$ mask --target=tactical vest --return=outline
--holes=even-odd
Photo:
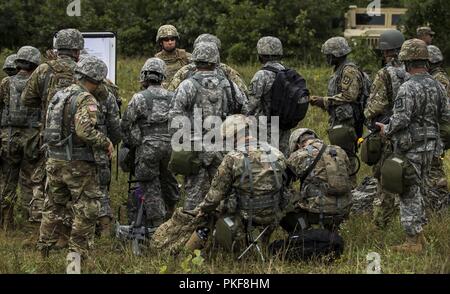
[[[154,135],[156,134],[161,135],[169,135],[168,126],[168,114],[170,106],[171,101],[171,97],[167,95],[157,95],[152,91],[147,89],[139,93],[143,96],[147,107],[146,108],[147,111],[144,119],[140,119],[138,122],[139,129],[142,137]]]
[[[392,104],[395,99],[397,96],[400,87],[405,81],[409,75],[406,71],[404,67],[404,66],[399,67],[393,66],[388,66],[383,69],[385,73],[387,80],[385,80],[388,98],[390,105],[389,109],[392,109]]]
[[[196,73],[190,80],[192,81],[197,91],[194,108],[201,108],[203,112],[203,118],[210,116],[218,116],[224,119],[228,116],[228,102],[231,98],[230,88],[231,86],[228,80],[219,75],[211,76],[205,76],[200,73]]]
[[[77,109],[77,101],[91,95],[78,86],[74,85],[54,95],[49,104],[47,112],[46,128],[44,132],[44,143],[47,147],[47,154],[49,158],[68,161],[86,161],[93,162],[97,161],[95,155],[91,146],[87,146],[76,136],[75,129],[75,116]],[[105,119],[102,112],[98,112],[97,120],[100,123],[95,127],[100,130],[103,128]],[[101,125],[103,121],[103,126]]]
[[[188,64],[189,64],[187,53],[184,49],[176,49],[175,53],[174,55],[170,55],[166,53],[163,51],[156,54],[155,57],[157,57],[163,60],[166,64],[167,68],[166,70],[167,80],[170,81],[179,69]]]
[[[21,104],[21,95],[29,79],[30,78],[22,75],[17,75],[10,78],[10,89],[9,102],[3,110],[2,114],[1,127],[28,128],[35,128],[39,127],[41,113],[40,109],[36,108],[30,108],[26,107]]]

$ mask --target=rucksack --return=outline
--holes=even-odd
[[[269,247],[269,251],[274,255],[281,254],[281,256],[290,261],[307,261],[313,258],[328,257],[332,260],[340,257],[344,250],[344,240],[338,233],[329,231],[324,229],[312,229],[310,230],[305,230],[290,236],[284,240],[275,240]]]
[[[323,155],[323,159],[325,162],[327,177],[327,181],[328,185],[327,194],[333,196],[340,197],[348,194],[351,190],[350,178],[348,173],[347,166],[345,160],[346,155],[345,151],[337,146],[328,146],[326,151]]]
[[[204,76],[197,73],[189,79],[192,81],[197,91],[196,97],[195,101],[194,106],[202,109],[203,117],[214,116],[218,116],[225,118],[228,114],[228,101],[231,100],[229,87],[231,86],[227,79],[219,75],[215,76]]]
[[[297,126],[300,121],[303,120],[307,113],[309,106],[309,91],[305,79],[298,73],[295,70],[287,68],[282,70],[277,69],[269,66],[262,69],[275,73],[276,77],[271,90],[270,101],[265,102],[270,108],[269,113],[265,113],[269,116],[279,116],[280,130],[289,130]]]

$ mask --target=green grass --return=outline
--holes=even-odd
[[[429,243],[423,254],[413,255],[401,254],[392,252],[389,247],[403,241],[404,235],[398,218],[384,231],[376,230],[371,223],[370,216],[355,216],[343,224],[341,231],[346,243],[345,252],[339,260],[331,264],[317,260],[309,263],[287,262],[275,257],[263,263],[257,259],[238,262],[226,254],[220,252],[206,256],[205,260],[196,264],[189,262],[188,255],[184,254],[175,258],[158,252],[148,252],[144,257],[134,257],[128,247],[122,248],[113,240],[98,240],[90,258],[82,267],[82,273],[240,273],[365,273],[367,264],[366,257],[369,252],[376,252],[380,254],[383,273],[450,273],[450,210],[441,215],[432,216],[424,231]],[[43,261],[37,251],[22,246],[22,242],[29,236],[24,228],[7,234],[0,232],[0,273],[64,273],[66,266],[66,251],[52,253],[49,259]],[[145,60],[124,58],[118,61],[118,82],[122,98],[127,102],[139,88],[138,78],[140,69]],[[312,95],[326,95],[327,80],[331,72],[328,68],[307,68],[297,68],[308,82]],[[326,138],[327,114],[319,109],[312,108],[301,125],[315,130],[321,137]],[[113,208],[116,209],[127,200],[127,175],[120,173],[118,181],[114,177],[111,190]],[[248,83],[259,67],[257,64],[252,66],[236,66]],[[369,167],[363,165],[359,175],[359,180],[370,173]],[[445,163],[447,173],[450,168],[450,161],[447,155]],[[18,216],[19,226],[25,224]],[[283,232],[277,231],[276,236],[282,236]]]

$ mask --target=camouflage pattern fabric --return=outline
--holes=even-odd
[[[158,30],[156,38],[156,42],[160,42],[161,39],[169,37],[174,37],[179,38],[179,34],[175,26],[171,25],[162,25]]]
[[[213,64],[219,64],[220,62],[220,54],[216,44],[211,42],[209,43],[200,43],[195,47],[191,58],[193,62],[201,62]]]
[[[356,189],[352,190],[352,205],[350,210],[352,215],[367,214],[372,214],[373,210],[373,204],[378,188],[378,182],[376,178],[372,177],[366,177],[362,182]]]
[[[432,64],[443,62],[444,58],[442,53],[440,49],[437,47],[433,45],[430,45],[426,48],[428,48],[429,55],[429,59],[430,63],[434,63]]]
[[[322,47],[322,53],[326,55],[332,55],[336,57],[342,57],[348,55],[352,50],[348,44],[347,40],[345,38],[341,37],[333,37],[325,42]]]
[[[283,54],[283,48],[282,43],[278,38],[269,36],[268,37],[264,37],[259,40],[257,44],[257,51],[259,55],[278,56],[282,56]]]
[[[412,39],[404,42],[404,43],[399,54],[399,57],[400,61],[424,60],[429,60],[430,57],[427,46],[425,42],[419,39]]]
[[[450,80],[448,75],[446,71],[441,67],[435,67],[430,70],[430,74],[438,81],[443,85],[447,92],[448,97],[450,97]]]
[[[23,46],[25,47],[21,47],[17,53],[17,59],[15,60],[20,60],[27,61],[34,64],[39,65],[41,62],[41,55],[38,49],[34,47],[30,46]]]
[[[400,210],[401,222],[408,236],[415,236],[421,232],[426,221],[423,203],[427,196],[425,183],[433,157],[442,153],[438,130],[439,118],[447,122],[450,118],[450,110],[448,106],[448,100],[444,88],[427,73],[413,75],[402,85],[394,102],[393,115],[385,130],[387,138],[392,141],[395,153],[399,153],[405,156],[412,168],[413,173],[409,177],[406,190],[400,197]]]
[[[76,29],[64,29],[62,30],[61,30],[57,33],[54,48],[58,49],[84,50],[84,39],[81,33],[81,32]]]
[[[417,28],[417,36],[419,37],[425,35],[435,35],[435,32],[429,27],[421,27]]]
[[[3,70],[10,69],[14,69],[16,68],[15,63],[16,58],[17,60],[17,54],[12,54],[8,56],[7,56],[3,65]]]
[[[144,205],[148,226],[155,227],[161,224],[166,217],[167,212],[174,208],[179,199],[178,185],[175,177],[168,169],[168,165],[172,150],[170,142],[171,138],[169,134],[168,121],[168,117],[169,107],[173,98],[173,93],[157,86],[151,86],[146,90],[134,95],[127,108],[122,121],[121,127],[125,136],[123,141],[130,147],[136,148],[135,167],[135,175],[145,196]]]
[[[191,54],[187,52],[183,49],[176,48],[173,52],[161,51],[154,56],[161,59],[166,63],[167,68],[166,69],[166,79],[163,83],[163,88],[167,88],[176,72],[186,65],[190,63]]]
[[[98,58],[94,56],[88,56],[79,61],[75,70],[75,72],[78,73],[82,74],[86,76],[99,83],[103,81],[106,77],[108,73],[108,69],[106,64],[101,60]]]

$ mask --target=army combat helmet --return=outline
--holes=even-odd
[[[16,64],[23,61],[31,63],[37,66],[41,63],[41,55],[40,51],[36,48],[31,46],[22,46],[17,53]]]
[[[17,71],[15,63],[17,56],[16,54],[12,54],[12,55],[7,56],[3,65],[3,71],[9,76],[11,76],[17,74]]]
[[[64,49],[69,50],[80,50],[84,49],[84,39],[81,33],[81,32],[76,29],[63,29],[58,32],[55,39],[54,48],[60,50]]]
[[[380,41],[379,48],[377,49],[384,50],[389,50],[400,49],[402,46],[405,40],[403,33],[397,30],[389,30],[384,32],[383,32],[380,37]]]
[[[349,45],[346,39],[342,37],[333,37],[328,40],[323,44],[322,49],[322,53],[325,55],[332,55],[337,58],[339,58],[347,55],[352,52],[352,50]]]
[[[427,48],[429,53],[429,59],[430,63],[434,64],[443,62],[444,58],[442,53],[440,49],[437,47],[433,45],[429,45]]]
[[[103,80],[107,77],[108,71],[107,65],[100,59],[94,56],[87,56],[80,61],[77,65],[75,71],[78,76],[79,74],[79,78],[85,78],[89,81],[95,84],[99,84],[103,82]]]
[[[427,46],[425,42],[419,39],[411,39],[406,41],[405,41],[403,45],[399,54],[399,60],[405,62],[405,61],[428,60],[429,58],[429,54]]]
[[[140,75],[140,82],[143,82],[151,80],[161,81],[165,78],[166,74],[166,65],[164,61],[158,58],[149,58],[145,63],[141,70]]]
[[[178,39],[179,39],[179,34],[175,26],[171,25],[162,25],[158,30],[156,38],[156,42],[159,43],[160,43],[162,39],[166,38],[170,38],[172,37]]]
[[[257,51],[259,55],[272,56],[282,56],[283,54],[283,47],[282,42],[278,38],[270,36],[267,36],[260,39],[257,44]]]
[[[220,55],[219,51],[217,47],[214,43],[208,42],[202,42],[197,45],[194,50],[192,54],[192,61],[195,62],[200,62],[212,64],[216,64],[220,63]]]
[[[312,130],[307,128],[301,128],[294,131],[293,131],[290,137],[289,142],[289,152],[291,153],[295,152],[298,148],[297,149],[297,145],[299,142],[301,138],[303,140],[311,138],[311,139],[315,138],[318,138],[317,134]],[[306,137],[307,134],[310,137]]]
[[[214,35],[206,33],[198,36],[194,42],[194,48],[200,43],[206,42],[206,43],[210,42],[216,44],[217,47],[220,51],[221,47],[221,42],[219,38]]]

